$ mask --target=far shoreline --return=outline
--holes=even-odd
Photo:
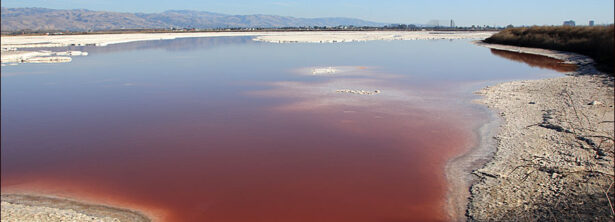
[[[194,31],[186,30],[112,30],[106,31],[104,30],[91,32],[75,31],[59,32],[50,30],[48,31],[41,31],[26,33],[24,32],[20,34],[16,30],[17,34],[10,34],[6,33],[0,34],[3,37],[28,36],[55,36],[78,35],[118,34],[144,34],[167,33],[165,34],[174,33],[178,34],[185,33],[260,33],[265,32],[274,33],[297,32],[419,32],[423,31],[434,32],[496,32],[502,29],[465,29],[445,28],[435,29],[431,28],[409,29],[383,29],[379,28],[357,29],[268,29],[264,29],[228,29],[206,30],[198,30]]]
[[[2,66],[26,63],[44,63],[71,62],[71,56],[80,55],[87,55],[88,52],[71,51],[55,52],[30,49],[31,48],[58,48],[72,46],[103,46],[140,41],[167,40],[182,38],[227,37],[253,37],[253,41],[257,41],[269,43],[329,43],[374,41],[379,40],[387,41],[400,40],[473,39],[483,39],[493,35],[494,31],[380,31],[295,31],[273,32],[261,31],[239,32],[175,32],[153,33],[88,34],[84,35],[39,35],[5,36],[1,37]]]

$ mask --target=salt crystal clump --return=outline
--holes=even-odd
[[[316,75],[319,74],[333,74],[337,72],[338,71],[334,68],[332,67],[328,67],[326,68],[317,68],[313,69],[312,74]]]
[[[336,90],[336,92],[341,93],[347,93],[363,95],[371,95],[378,94],[382,91],[378,90],[370,91],[363,90],[359,90],[343,89],[338,89],[340,90]]]
[[[68,51],[64,52],[56,52],[55,55],[64,56],[87,56],[88,54],[87,52],[77,51]]]

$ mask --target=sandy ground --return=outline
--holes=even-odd
[[[565,77],[541,80],[509,82],[486,88],[478,92],[483,98],[479,102],[496,111],[502,122],[495,137],[496,149],[493,158],[485,165],[472,173],[475,181],[470,190],[471,195],[466,213],[469,221],[614,221],[613,203],[615,199],[614,176],[614,88],[614,78],[595,71],[589,58],[580,55],[547,50],[497,45],[480,44],[487,47],[520,52],[545,55],[580,65],[580,70]]]
[[[328,32],[214,32],[192,33],[146,33],[124,34],[103,34],[81,35],[59,35],[37,36],[3,36],[1,39],[1,47],[2,53],[1,59],[2,64],[31,63],[42,63],[71,62],[70,56],[81,55],[87,55],[87,52],[77,54],[58,56],[52,54],[57,52],[27,50],[29,48],[80,46],[102,46],[139,41],[164,40],[180,38],[209,37],[254,36],[254,40],[259,41],[279,43],[293,43],[297,42],[310,43],[323,43],[346,42],[368,41],[379,40],[407,40],[430,39],[483,39],[491,36],[494,32],[437,32],[415,31],[404,31],[386,32],[382,31]]]
[[[1,221],[88,221],[107,222],[130,221],[151,221],[140,213],[128,210],[105,206],[88,204],[60,198],[39,196],[35,196],[15,194],[2,194],[1,199]]]

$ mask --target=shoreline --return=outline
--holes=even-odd
[[[67,199],[67,198],[37,194],[9,193],[4,193],[1,195],[2,213],[2,218],[5,219],[27,221],[31,220],[54,221],[123,221],[149,222],[154,220],[145,214],[136,210],[116,207],[102,204],[92,203],[86,201]]]
[[[142,33],[120,34],[99,34],[77,35],[55,35],[33,36],[4,36],[1,41],[3,51],[12,49],[35,48],[63,47],[68,46],[102,46],[139,41],[162,40],[168,40],[180,38],[207,37],[231,37],[254,36],[256,41],[270,42],[275,43],[298,43],[321,42],[325,43],[344,42],[370,41],[377,40],[419,40],[442,39],[483,39],[495,33],[492,31],[470,32],[464,31],[446,32],[420,31],[372,31],[368,32],[354,31],[321,31],[309,32],[305,31],[303,32],[215,32],[193,33]],[[335,41],[341,39],[345,41]]]
[[[521,53],[543,56],[563,61],[563,63],[576,65],[579,67],[576,71],[565,73],[565,75],[585,75],[592,74],[590,75],[601,73],[594,66],[594,60],[587,56],[571,52],[566,52],[547,49],[535,48],[524,47],[508,45],[485,43],[479,40],[471,42],[476,45],[481,46],[492,49]]]
[[[499,220],[588,220],[613,220],[612,208],[613,190],[611,186],[613,182],[613,78],[594,69],[592,58],[574,53],[551,50],[475,42],[474,44],[494,49],[539,55],[562,60],[566,63],[578,65],[577,71],[566,73],[567,76],[549,79],[506,82],[487,87],[477,92],[481,97],[477,102],[482,104],[501,120],[494,137],[480,133],[481,144],[469,152],[475,154],[485,140],[493,141],[490,148],[493,155],[485,164],[477,167],[468,174],[460,174],[472,178],[470,187],[455,187],[456,183],[450,179],[458,180],[460,171],[453,171],[448,168],[473,162],[463,159],[467,154],[452,160],[447,166],[447,176],[451,190],[462,190],[470,195],[464,212],[461,216],[460,202],[450,197],[456,197],[453,192],[449,193],[448,208],[453,219],[470,221]]]
[[[477,129],[473,130],[477,137],[476,144],[468,149],[468,151],[460,155],[449,160],[445,166],[445,174],[448,184],[448,188],[445,206],[448,217],[451,221],[465,221],[466,217],[466,212],[468,201],[470,197],[469,187],[476,182],[476,178],[472,177],[471,173],[485,164],[492,158],[495,152],[493,149],[495,142],[493,138],[497,133],[500,125],[502,121],[499,116],[493,112],[487,111],[490,118]],[[485,106],[480,108],[488,110]]]
[[[87,55],[87,52],[67,52],[33,51],[27,49],[36,48],[57,48],[71,46],[103,46],[140,41],[167,40],[182,38],[225,37],[239,37],[254,36],[253,41],[272,43],[331,43],[352,42],[406,40],[463,39],[483,39],[490,36],[495,32],[485,31],[465,31],[445,32],[423,31],[319,31],[310,32],[306,31],[296,32],[214,32],[192,33],[146,33],[110,34],[64,35],[22,36],[3,36],[1,40],[1,49],[2,53],[1,60],[2,65],[25,63],[47,63],[70,62],[71,56],[80,55]],[[62,57],[54,56],[61,53]]]

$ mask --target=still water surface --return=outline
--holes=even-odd
[[[447,185],[443,172],[447,160],[468,150],[478,138],[474,130],[486,121],[488,115],[485,109],[471,103],[473,90],[497,82],[516,79],[532,79],[559,76],[556,72],[537,65],[530,66],[505,59],[511,56],[473,45],[466,41],[378,41],[359,43],[315,44],[277,44],[254,42],[248,37],[223,37],[139,42],[98,47],[79,47],[91,54],[86,57],[74,57],[70,64],[30,64],[2,67],[1,110],[2,192],[16,190],[77,198],[84,197],[159,213],[167,221],[441,221],[448,220],[443,209]],[[313,67],[332,67],[339,70],[335,74],[312,75]],[[335,92],[339,89],[381,91],[373,96]]]

